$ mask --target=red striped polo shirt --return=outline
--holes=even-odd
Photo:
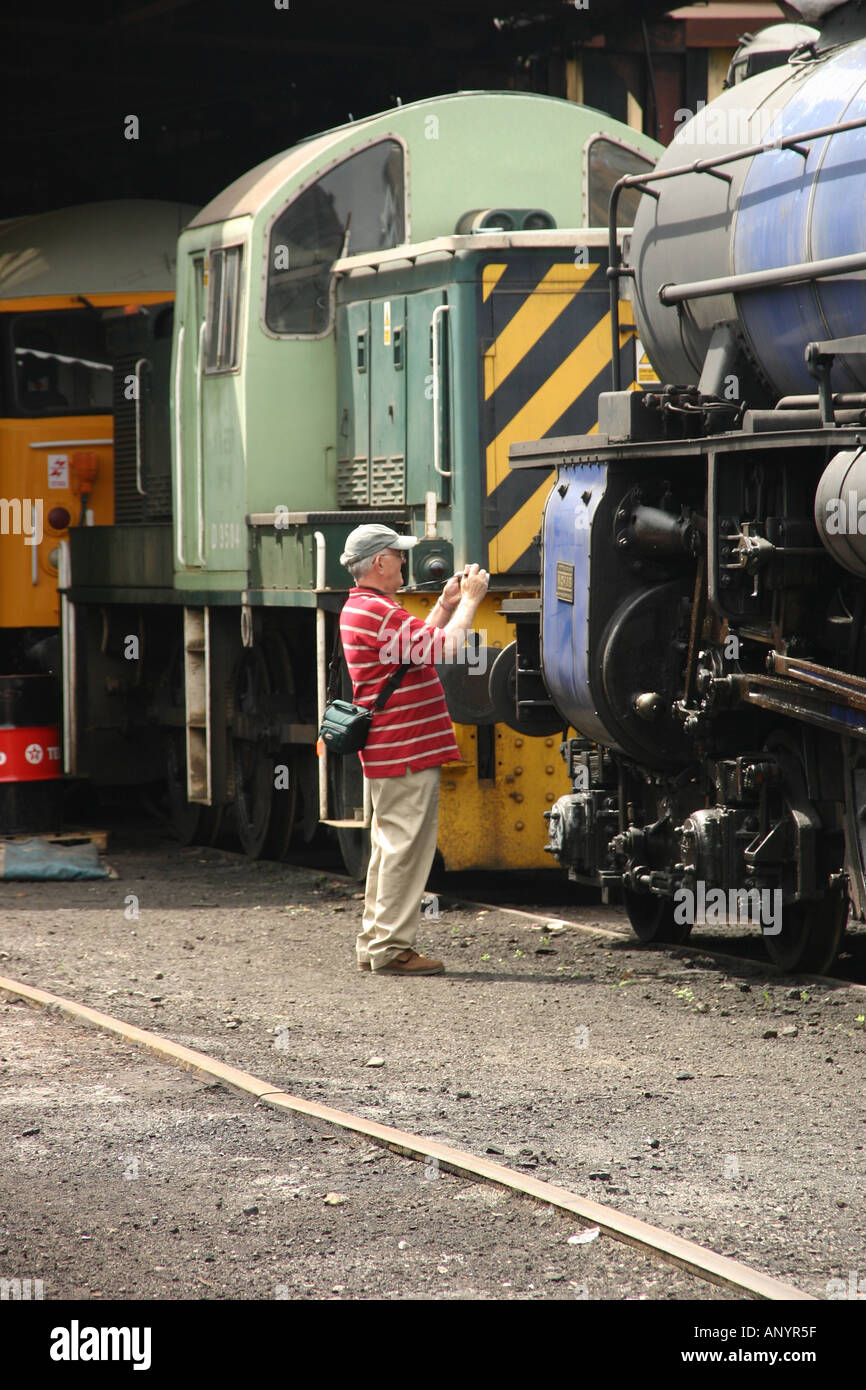
[[[392,598],[377,590],[361,586],[353,590],[342,610],[340,620],[341,639],[356,703],[372,707],[396,667],[406,662],[410,665],[396,691],[392,693],[383,710],[375,712],[367,742],[360,756],[365,775],[370,778],[399,776],[456,761],[460,758],[441,682],[431,663],[442,658],[443,632],[412,616]]]

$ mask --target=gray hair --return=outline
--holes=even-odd
[[[360,583],[363,578],[371,568],[376,555],[372,555],[359,560],[347,566],[356,583]]]

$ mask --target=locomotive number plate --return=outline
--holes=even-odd
[[[556,568],[555,591],[557,598],[573,604],[574,600],[574,565],[557,561]]]

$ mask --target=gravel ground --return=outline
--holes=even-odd
[[[830,1279],[866,1279],[865,992],[853,986],[783,980],[757,961],[741,965],[567,931],[544,930],[506,912],[458,905],[425,922],[419,945],[445,958],[446,976],[410,981],[357,973],[352,945],[359,912],[357,888],[333,875],[168,844],[146,829],[108,855],[120,878],[89,884],[1,884],[0,972],[69,996],[233,1063],[288,1090],[504,1161],[710,1246],[826,1299]],[[379,1294],[446,1297],[609,1297],[692,1298],[699,1286],[608,1241],[569,1247],[573,1224],[456,1178],[425,1182],[421,1166],[383,1155],[364,1164],[365,1145],[235,1099],[66,1022],[11,1005],[4,1012],[2,1077],[7,1104],[0,1107],[2,1242],[0,1275],[58,1279],[58,1297],[78,1291],[156,1298],[170,1280],[181,1297],[271,1297],[279,1284],[296,1296]],[[138,1158],[145,1182],[122,1181],[122,1158]],[[329,1209],[322,1199],[332,1188],[349,1200]],[[69,1084],[83,1066],[68,1121]]]
[[[304,1118],[283,1115],[153,1059],[100,1033],[19,1004],[0,1005],[0,1046],[6,1081],[0,1113],[0,1275],[42,1280],[43,1299],[408,1299],[684,1299],[734,1297],[603,1237],[575,1246],[567,1238],[586,1229],[573,1219],[495,1188],[454,1177]]]

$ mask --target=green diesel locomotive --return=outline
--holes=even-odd
[[[529,668],[521,671],[517,705],[511,626],[538,605],[540,515],[550,479],[508,471],[512,440],[588,433],[596,426],[596,398],[611,369],[605,221],[610,190],[622,173],[646,171],[660,151],[655,142],[595,110],[533,94],[480,92],[417,102],[319,135],[251,170],[204,207],[181,235],[171,344],[145,307],[116,326],[118,470],[116,525],[75,530],[62,560],[65,770],[102,784],[131,785],[167,776],[176,828],[185,839],[213,840],[229,813],[245,852],[282,857],[295,830],[309,840],[323,820],[334,827],[349,871],[363,872],[369,812],[357,758],[317,759],[316,740],[334,624],[350,581],[338,562],[346,534],[362,520],[379,520],[417,535],[404,603],[422,617],[446,578],[465,562],[478,561],[491,571],[491,589],[477,620],[482,641],[443,674],[461,757],[443,770],[439,848],[447,868],[548,868],[539,813],[568,788],[556,750],[561,725]],[[620,310],[622,379],[635,379],[635,333],[628,302]]]

